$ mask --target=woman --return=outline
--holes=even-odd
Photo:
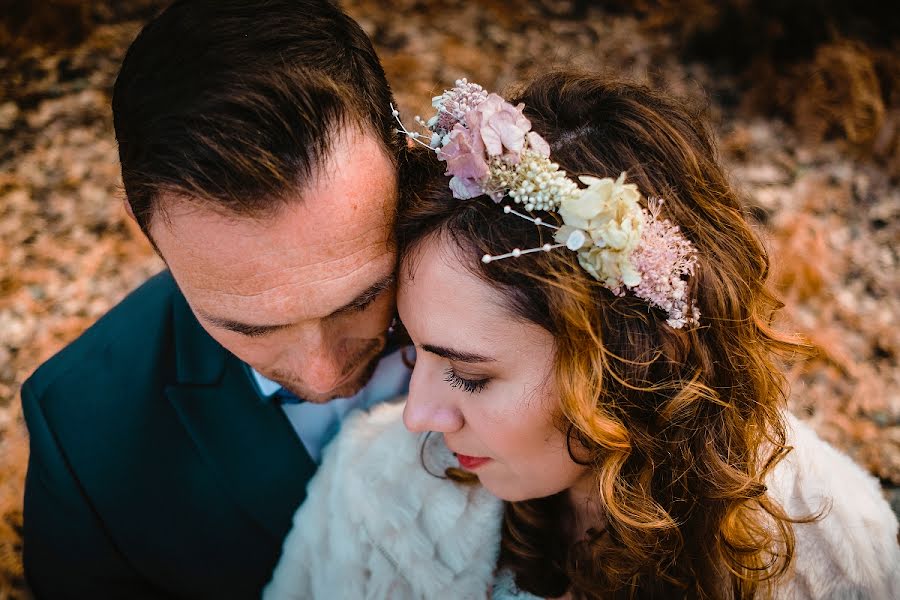
[[[397,220],[400,263],[398,309],[417,351],[406,407],[394,404],[351,419],[328,452],[289,537],[266,597],[335,598],[532,598],[888,598],[900,588],[897,523],[875,480],[785,412],[785,385],[775,357],[804,350],[769,327],[778,304],[766,287],[768,260],[721,168],[704,122],[681,103],[643,87],[584,74],[562,72],[541,76],[508,103],[463,80],[435,101],[438,114],[426,124],[439,160],[426,160]]]

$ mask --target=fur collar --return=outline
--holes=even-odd
[[[461,486],[443,479],[443,469],[453,463],[452,455],[435,435],[422,448],[421,437],[407,432],[402,423],[402,404],[383,404],[368,413],[354,413],[345,422],[337,439],[326,449],[322,466],[309,488],[307,500],[295,516],[294,525],[285,542],[284,553],[264,594],[264,599],[355,598],[485,598],[491,588],[499,550],[502,503],[480,486]]]
[[[455,462],[438,435],[422,446],[421,437],[407,432],[402,423],[402,404],[388,404],[348,417],[338,438],[327,448],[322,466],[310,485],[307,500],[297,512],[271,583],[264,592],[264,600],[335,598],[362,599],[415,599],[484,598],[493,587],[493,598],[532,598],[516,592],[508,577],[495,581],[503,503],[479,486],[465,487],[435,476]],[[878,481],[821,439],[808,427],[788,414],[789,443],[795,448],[775,469],[767,481],[770,492],[792,516],[806,516],[825,509],[824,519],[794,526],[797,542],[794,562],[787,577],[777,582],[771,597],[788,600],[834,598],[888,600],[900,589],[900,549],[897,544],[897,520],[880,493]]]

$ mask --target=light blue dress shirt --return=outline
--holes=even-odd
[[[355,408],[368,409],[377,404],[407,394],[411,372],[402,360],[401,351],[399,350],[381,359],[372,377],[365,387],[352,397],[335,399],[323,404],[305,402],[298,404],[281,404],[282,408],[310,456],[317,464],[321,462],[322,451],[327,444],[336,434],[345,415]],[[251,375],[261,396],[269,398],[281,389],[281,385],[265,377],[251,368]]]

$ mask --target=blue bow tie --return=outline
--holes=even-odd
[[[290,404],[299,404],[305,401],[291,392],[284,388],[282,388],[271,395],[271,400],[281,405]]]

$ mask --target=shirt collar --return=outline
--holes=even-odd
[[[248,365],[252,378],[260,395],[266,399],[270,398],[277,392],[282,389],[282,386],[276,382],[267,378]]]

